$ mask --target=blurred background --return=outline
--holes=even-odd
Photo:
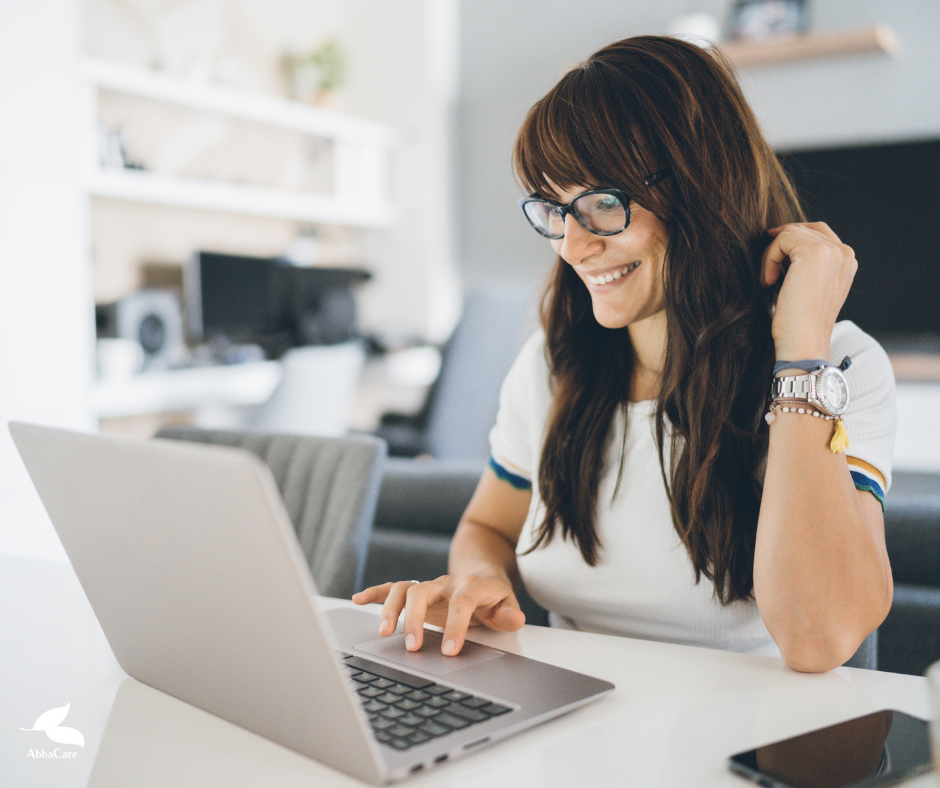
[[[500,380],[535,319],[535,297],[553,254],[519,215],[510,159],[513,138],[528,108],[570,67],[610,41],[638,34],[675,34],[719,43],[731,57],[766,134],[790,168],[815,218],[824,219],[856,250],[861,269],[844,314],[884,343],[899,379],[898,469],[940,472],[940,275],[933,246],[940,205],[940,57],[936,45],[940,4],[881,0],[663,0],[659,3],[462,0],[37,0],[0,2],[0,422],[18,419],[144,436],[169,423],[332,434],[379,430],[400,454],[475,460],[484,455]],[[5,428],[0,431],[0,532],[9,552],[39,556],[62,555]]]

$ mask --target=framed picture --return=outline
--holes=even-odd
[[[731,11],[730,34],[731,39],[737,41],[764,41],[798,35],[806,32],[808,28],[807,7],[807,0],[736,0]]]

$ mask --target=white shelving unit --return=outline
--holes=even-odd
[[[242,406],[259,405],[271,397],[282,377],[281,363],[274,361],[245,364],[152,372],[148,372],[119,379],[97,382],[93,392],[93,404],[99,418],[113,418],[146,414],[189,410],[205,406]]]
[[[89,195],[154,204],[358,227],[386,227],[394,220],[394,212],[388,200],[386,171],[393,134],[389,127],[339,113],[273,97],[239,91],[200,81],[182,79],[143,69],[86,58],[82,65],[84,113],[85,117],[84,178]],[[333,142],[333,190],[328,193],[312,193],[163,175],[146,171],[102,167],[98,143],[98,103],[100,91],[113,91],[202,112],[208,112],[301,133]]]

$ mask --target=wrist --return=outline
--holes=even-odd
[[[828,360],[830,356],[830,350],[829,343],[806,343],[789,345],[780,344],[776,346],[775,360],[779,362],[784,360],[795,362],[813,359],[821,359]],[[803,369],[795,368],[785,368],[777,371],[776,376],[806,374]]]

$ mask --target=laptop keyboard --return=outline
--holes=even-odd
[[[370,721],[374,734],[379,741],[398,750],[404,750],[511,711],[510,707],[403,672],[357,656],[343,657],[343,661]]]

